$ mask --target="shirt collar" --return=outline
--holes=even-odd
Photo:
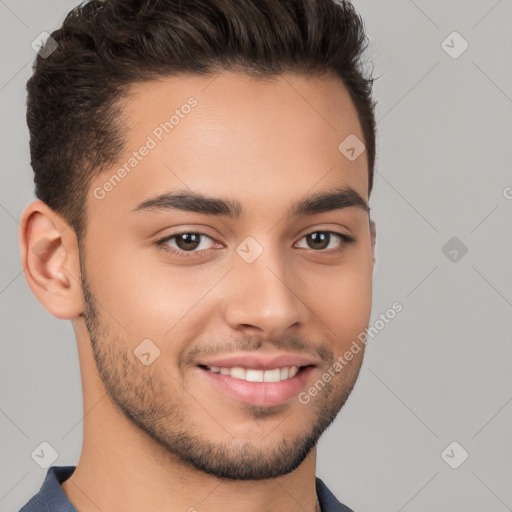
[[[46,477],[38,494],[40,499],[44,502],[47,508],[53,512],[78,512],[62,489],[61,483],[70,477],[77,466],[52,466],[48,469]],[[316,477],[316,490],[318,499],[322,512],[353,512],[351,509],[340,503],[320,478]]]
[[[41,510],[55,512],[78,512],[62,489],[61,483],[72,475],[77,466],[51,466],[48,470],[44,481],[39,491],[27,504],[20,512],[43,512]]]

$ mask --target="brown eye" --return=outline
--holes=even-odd
[[[310,247],[310,248],[322,250],[328,247],[329,243],[331,237],[329,233],[323,232],[317,232],[306,235],[306,239]]]
[[[161,248],[181,256],[193,256],[202,257],[208,255],[208,250],[212,244],[202,243],[206,240],[210,240],[213,244],[214,240],[211,237],[203,233],[195,232],[183,232],[181,233],[176,233],[156,242],[156,245]]]
[[[353,237],[340,233],[332,231],[315,231],[304,236],[301,240],[306,240],[307,247],[302,247],[300,248],[312,249],[313,251],[320,252],[324,251],[329,253],[343,250],[344,246],[356,240]],[[334,249],[331,251],[325,250],[327,249]]]
[[[196,249],[199,245],[201,240],[201,234],[195,233],[182,233],[184,234],[175,235],[174,237],[176,240],[176,244],[180,250],[188,251]]]

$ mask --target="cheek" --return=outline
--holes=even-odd
[[[112,250],[100,258],[92,258],[91,267],[88,271],[97,300],[110,314],[105,317],[114,329],[118,330],[131,346],[136,346],[143,340],[149,337],[162,351],[172,346],[172,350],[179,350],[181,345],[188,339],[198,334],[206,318],[205,311],[205,297],[226,270],[207,266],[201,267],[188,266],[174,267],[155,257],[149,259],[146,251],[137,251],[132,248],[128,250]]]
[[[341,345],[340,350],[348,343],[348,344],[367,328],[370,319],[372,302],[372,269],[371,260],[363,255],[355,257],[344,265],[323,269],[305,277],[302,282],[298,297],[305,297],[304,304],[314,312],[310,321],[321,321],[325,330],[325,335],[331,337],[335,336]]]

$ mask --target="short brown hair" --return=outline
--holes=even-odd
[[[48,56],[38,55],[34,64],[34,72],[27,84],[27,121],[30,134],[30,149],[36,196],[66,218],[79,237],[85,223],[85,200],[91,178],[106,166],[114,163],[124,146],[125,130],[121,122],[119,100],[133,83],[185,72],[204,74],[226,70],[240,71],[255,77],[265,78],[289,71],[308,75],[333,73],[342,79],[349,92],[358,114],[365,141],[369,174],[369,195],[373,186],[375,151],[375,132],[374,103],[371,97],[373,79],[364,75],[361,60],[367,44],[363,21],[348,0],[94,0],[80,5],[69,12],[60,28],[50,34],[59,46]]]

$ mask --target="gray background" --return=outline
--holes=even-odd
[[[341,500],[358,512],[383,511],[476,511],[497,512],[512,510],[512,329],[512,199],[512,128],[512,0],[422,0],[369,0],[354,2],[365,20],[372,45],[369,56],[375,65],[378,132],[377,170],[371,204],[377,224],[377,265],[374,276],[374,297],[371,324],[397,300],[404,309],[369,342],[361,374],[349,401],[319,444],[318,474]],[[1,431],[0,510],[15,511],[39,489],[46,472],[35,463],[30,454],[43,441],[49,442],[60,454],[54,465],[77,464],[82,436],[82,402],[77,353],[71,324],[52,318],[34,298],[21,271],[17,239],[18,219],[33,193],[25,115],[25,84],[35,55],[30,43],[43,31],[51,32],[77,2],[57,0],[43,2],[0,0],[2,63],[0,77],[2,184],[0,191],[0,293],[2,332],[0,425]],[[470,456],[455,470],[440,456],[453,440],[459,444],[444,458],[457,466],[465,449]],[[470,47],[456,59],[463,42],[458,36],[446,37],[456,30]],[[454,236],[459,247],[442,248]],[[461,243],[469,249],[463,256]]]

